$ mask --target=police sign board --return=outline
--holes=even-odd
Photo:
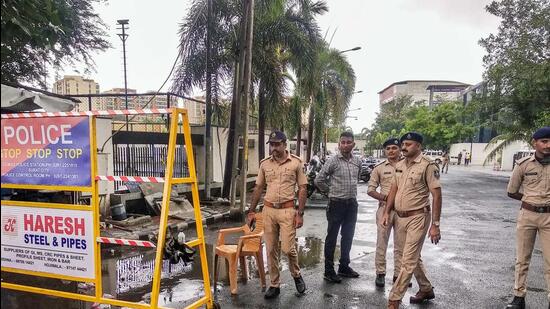
[[[93,215],[92,211],[79,210],[13,206],[3,203],[1,218],[1,266],[17,269],[90,279],[95,279],[94,266],[94,244]]]
[[[80,117],[71,117],[33,118],[1,119],[1,183],[8,184],[42,185],[59,186],[91,186],[90,131],[90,122],[88,116]]]

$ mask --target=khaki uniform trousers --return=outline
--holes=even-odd
[[[294,224],[294,220],[296,212],[294,208],[275,209],[270,207],[264,207],[262,212],[264,220],[264,238],[266,245],[268,260],[269,273],[271,282],[270,287],[279,287],[280,283],[280,277],[279,262],[281,249],[284,254],[288,256],[288,263],[291,274],[295,278],[300,276],[300,270],[298,262],[298,256],[296,246],[296,230]]]
[[[403,254],[401,262],[401,269],[397,279],[393,286],[388,300],[401,300],[406,292],[408,288],[409,283],[414,275],[422,292],[427,292],[432,290],[432,286],[426,275],[426,271],[421,259],[421,252],[426,235],[430,227],[431,221],[431,212],[424,213],[404,218],[402,218],[396,215],[396,232],[404,242],[403,249]]]
[[[396,224],[395,217],[397,216],[393,210],[390,214],[388,227],[384,227],[380,222],[385,210],[385,206],[380,206],[376,212],[377,232],[376,251],[375,260],[376,274],[386,274],[386,255],[389,239],[392,229],[394,230],[393,236],[394,246],[394,276],[397,277],[400,272],[401,264],[401,259],[403,251],[403,243],[399,238],[395,228]]]
[[[550,303],[550,213],[538,213],[523,209],[520,209],[517,220],[516,235],[516,254],[515,275],[514,296],[525,297],[527,290],[527,276],[533,250],[537,233],[538,231],[540,238],[540,243],[542,247],[544,264],[544,276],[546,281],[548,292],[548,299]]]

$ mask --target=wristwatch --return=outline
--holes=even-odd
[[[440,226],[440,221],[433,221],[432,224],[438,227]]]
[[[296,213],[297,214],[302,217],[303,217],[304,213],[304,211],[301,211],[297,210]]]

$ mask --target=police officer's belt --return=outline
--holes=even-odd
[[[400,217],[403,218],[412,216],[424,213],[430,212],[430,207],[427,206],[421,209],[406,211],[399,211],[395,210],[396,214]]]
[[[290,200],[282,203],[272,203],[265,200],[264,201],[264,206],[270,207],[271,208],[278,209],[289,208],[294,207],[294,200]]]
[[[529,204],[525,202],[522,202],[521,207],[523,209],[538,213],[550,213],[550,205],[546,206],[536,206]]]

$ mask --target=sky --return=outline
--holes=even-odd
[[[349,115],[358,119],[348,118],[346,123],[356,132],[372,125],[379,109],[378,92],[394,82],[410,79],[434,79],[451,80],[474,84],[481,81],[483,70],[482,58],[485,52],[478,43],[479,39],[496,32],[499,20],[486,12],[484,8],[490,0],[390,0],[384,1],[362,0],[328,0],[329,11],[317,20],[328,41],[332,36],[331,47],[344,50],[359,46],[360,50],[345,53],[353,67],[357,78],[356,91],[363,91],[352,98]],[[116,19],[129,19],[129,36],[127,42],[128,87],[142,92],[158,89],[167,77],[178,52],[179,26],[191,1],[173,0],[140,1],[130,0],[112,0],[94,5],[96,11],[108,26],[109,40],[114,48],[95,55],[96,71],[86,75],[100,84],[101,91],[123,86],[122,44],[116,33],[120,32],[117,28]],[[68,69],[58,75],[75,74],[74,69]],[[170,80],[162,90],[167,90],[170,85]]]

